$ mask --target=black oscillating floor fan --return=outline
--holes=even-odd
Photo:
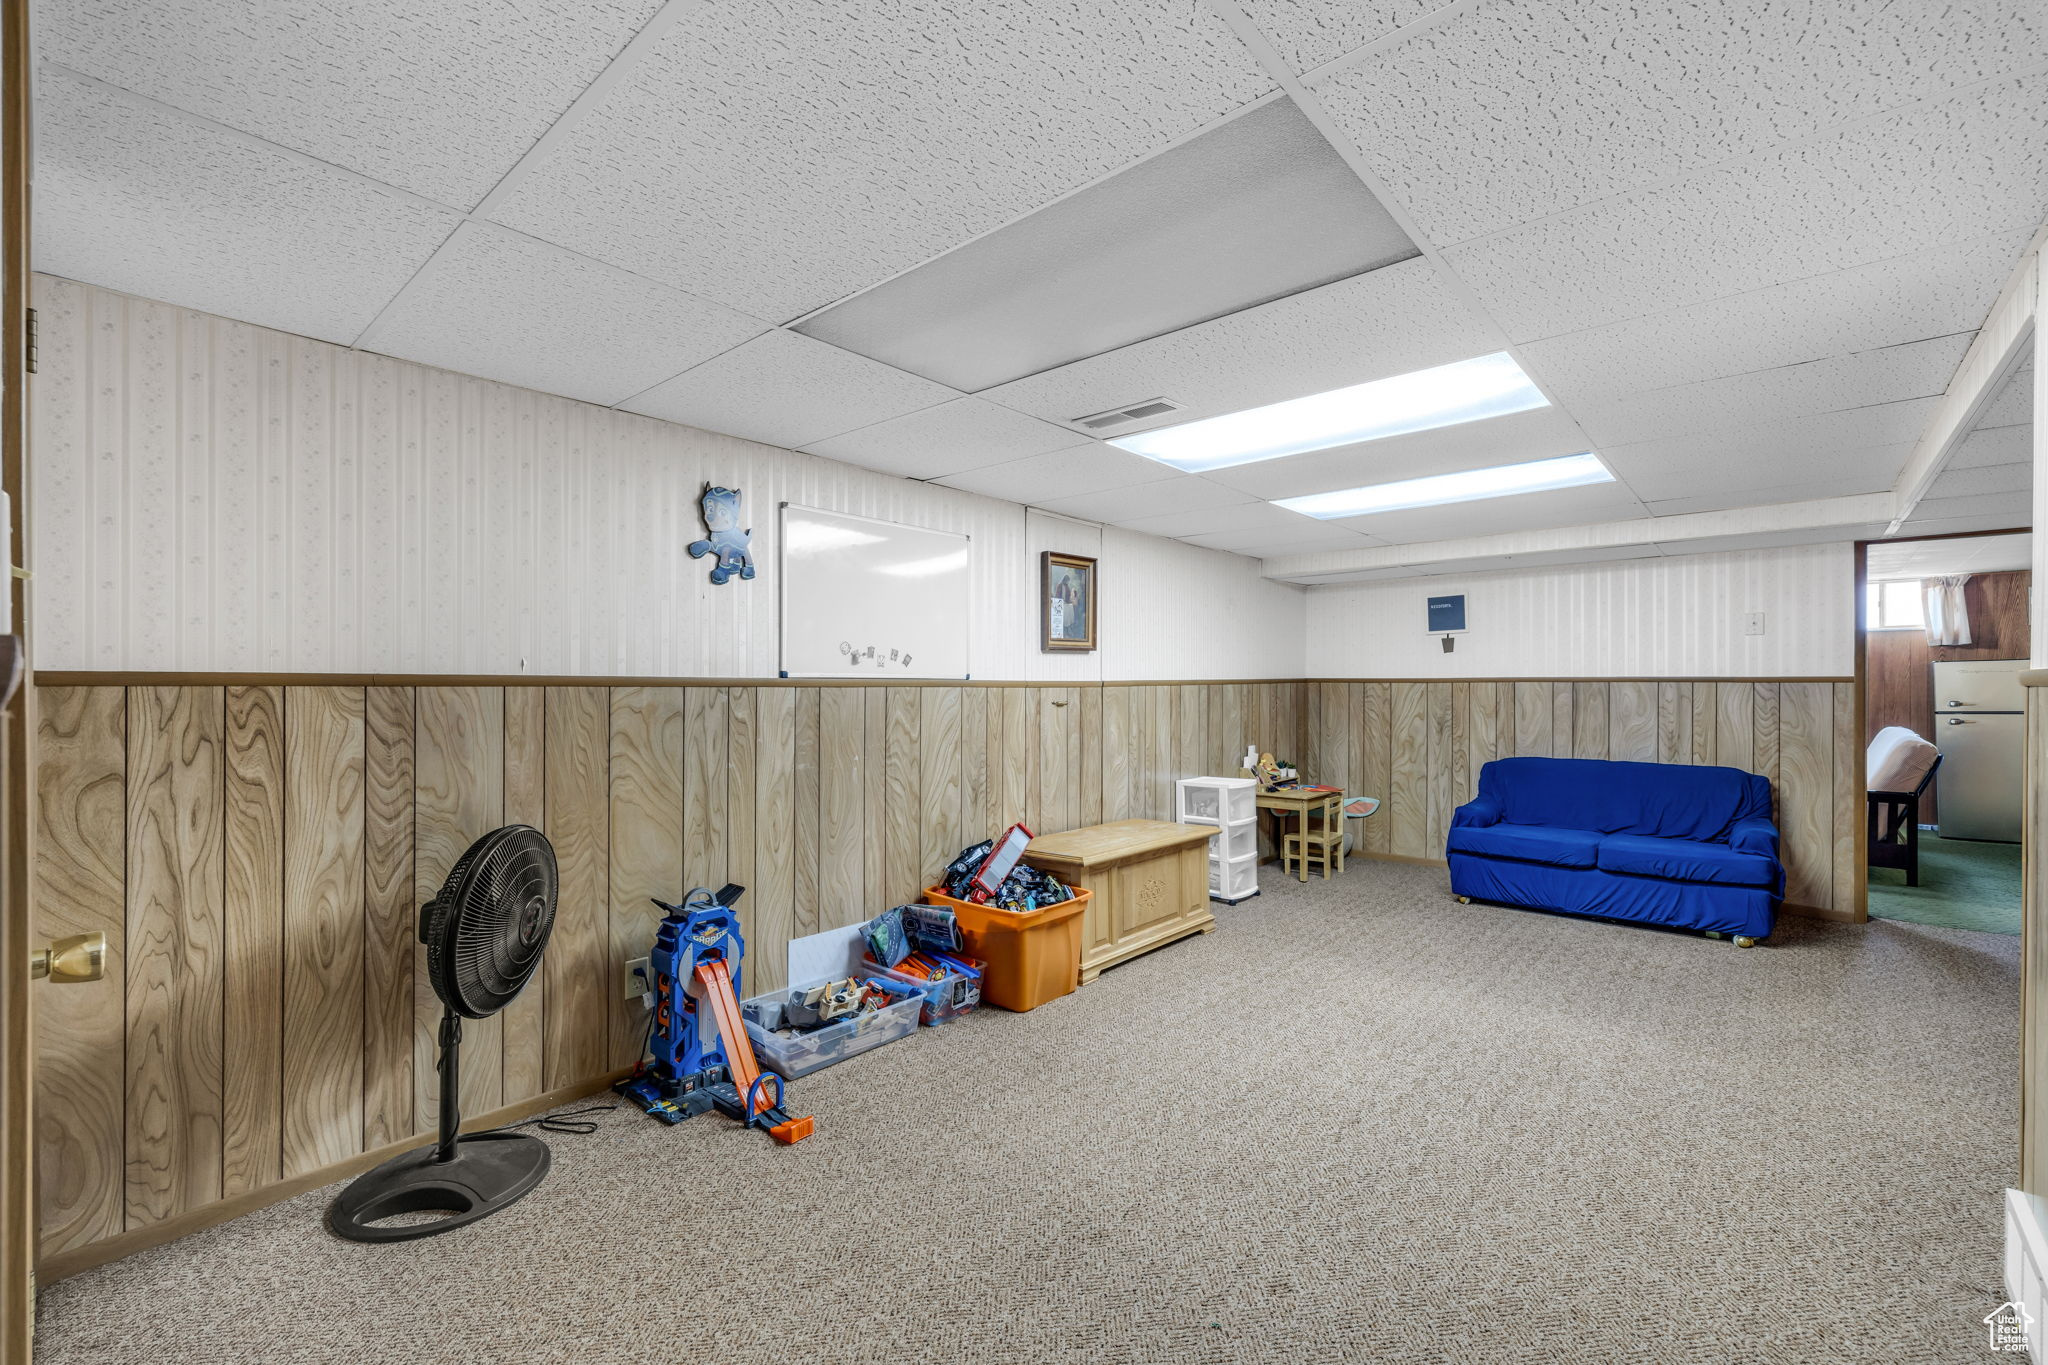
[[[440,1104],[438,1142],[385,1162],[352,1182],[329,1207],[328,1226],[341,1237],[364,1242],[408,1241],[467,1225],[511,1204],[537,1186],[551,1165],[548,1146],[535,1137],[498,1130],[458,1135],[460,1020],[489,1018],[511,1002],[537,970],[556,917],[558,866],[550,842],[538,830],[515,824],[479,838],[454,866],[438,896],[421,910],[419,938],[426,947],[429,978],[444,1007],[439,1033]],[[419,1221],[395,1223],[384,1221],[417,1212],[442,1215]]]

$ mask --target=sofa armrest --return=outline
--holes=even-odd
[[[1452,827],[1481,827],[1499,823],[1503,813],[1500,804],[1492,798],[1480,797],[1456,808],[1453,814]]]
[[[1732,826],[1728,841],[1730,848],[1736,851],[1767,856],[1776,861],[1779,857],[1779,831],[1772,822],[1758,817],[1738,821]]]

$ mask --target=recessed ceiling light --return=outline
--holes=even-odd
[[[1502,352],[1243,411],[1111,439],[1109,444],[1189,472],[1200,472],[1547,407],[1549,403],[1509,354]]]
[[[1596,455],[1591,452],[1518,464],[1468,470],[1363,487],[1273,500],[1275,505],[1316,518],[1332,519],[1612,482],[1615,478]]]

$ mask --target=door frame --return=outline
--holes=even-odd
[[[25,1363],[30,1359],[34,1318],[35,1228],[30,906],[33,697],[26,669],[27,599],[25,580],[8,565],[5,589],[12,603],[14,631],[25,659],[21,684],[0,721],[0,1211],[0,1357]],[[29,26],[28,0],[6,0],[0,7],[0,485],[8,493],[15,563],[27,565],[27,507],[29,252],[31,170]]]
[[[1870,546],[1941,540],[1960,540],[2016,534],[2032,534],[2032,527],[2020,526],[2002,529],[1891,537],[1878,541],[1859,540],[1854,544],[1855,644],[1854,672],[1856,736],[1858,744],[1867,750],[1867,689],[1868,681],[1867,658],[1868,643],[1867,598],[1868,576],[1867,553]],[[1864,889],[1861,899],[1865,919],[1867,915],[1868,846],[1861,832],[1866,826],[1859,820],[1857,842],[1857,863]],[[1863,780],[1867,783],[1868,773],[1863,773]]]

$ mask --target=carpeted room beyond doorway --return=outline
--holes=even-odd
[[[2014,935],[2020,933],[2022,910],[2022,848],[2020,844],[1946,839],[1922,831],[1920,847],[1920,886],[1907,887],[1904,871],[1876,867],[1869,872],[1868,910],[1872,917]]]
[[[1303,885],[1268,875],[1264,895],[1221,915],[1220,931],[1150,954],[1027,1016],[984,1013],[822,1073],[793,1088],[819,1134],[793,1150],[705,1118],[671,1130],[627,1110],[601,1115],[596,1135],[554,1137],[555,1172],[534,1195],[488,1224],[416,1243],[372,1248],[336,1241],[319,1226],[327,1190],[51,1286],[42,1296],[38,1361],[53,1364],[515,1360],[788,1362],[853,1346],[864,1361],[1977,1361],[1983,1316],[2000,1303],[2000,1192],[2015,1176],[2018,940],[1891,921],[1853,927],[1788,918],[1762,948],[1451,901],[1441,869],[1358,862],[1342,878]]]

